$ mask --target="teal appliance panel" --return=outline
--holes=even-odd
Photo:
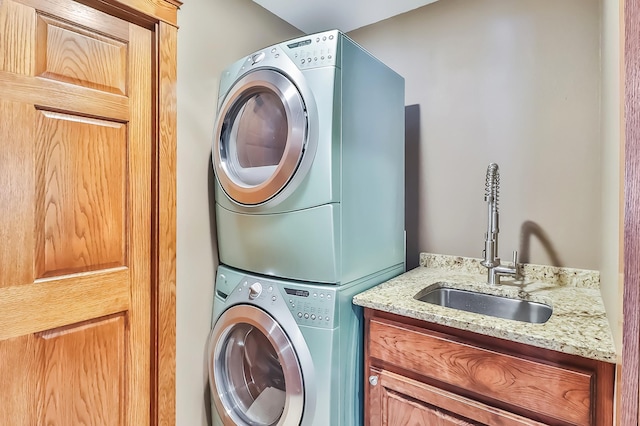
[[[211,333],[208,344],[209,381],[211,386],[213,423],[217,426],[224,424],[249,425],[354,426],[363,423],[363,321],[361,308],[352,304],[353,296],[401,273],[403,267],[390,268],[341,286],[314,284],[279,279],[251,274],[220,265],[217,274]]]
[[[220,86],[219,111],[213,147],[218,248],[221,262],[249,272],[296,280],[343,285],[383,269],[404,263],[404,79],[342,33],[336,30],[303,37],[263,49],[238,61],[223,73]],[[260,105],[275,104],[278,96],[282,98],[281,107],[265,108],[270,120],[256,119],[263,109]],[[253,153],[245,158],[239,153],[250,146]],[[268,161],[259,156],[263,149],[269,152]],[[241,134],[249,134],[248,142],[241,142]],[[274,72],[286,78],[265,77]],[[252,118],[234,120],[242,114]],[[255,93],[265,93],[263,102]],[[300,103],[305,111],[304,115],[298,112]],[[270,137],[256,140],[255,135]],[[249,131],[255,127],[266,131]],[[285,122],[291,128],[283,131]],[[296,168],[289,164],[298,160]],[[251,168],[251,161],[259,165]]]

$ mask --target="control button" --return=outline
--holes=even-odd
[[[261,61],[265,58],[265,54],[264,52],[260,52],[251,56],[251,61],[253,65]]]
[[[317,61],[319,59],[316,57],[314,57],[314,61]]]
[[[293,304],[293,300],[291,299],[289,299],[289,303],[292,304]]]
[[[276,48],[272,48],[271,51],[271,53],[275,53],[277,49]]]
[[[279,58],[279,54],[275,54],[274,56],[275,58]]]
[[[332,55],[328,55],[328,58],[329,60],[332,59]]]
[[[269,286],[268,289],[269,292],[272,292],[273,290],[273,286]]]
[[[316,40],[316,42],[319,42],[320,40],[319,36]]]
[[[305,319],[309,319],[309,314],[307,313],[305,313],[304,316]]]
[[[318,320],[321,321],[322,321],[323,317],[322,316],[318,316]]]
[[[305,64],[305,59],[302,59],[301,62],[303,64]]]
[[[330,35],[329,38],[331,40],[333,40],[334,36],[332,35]]]
[[[272,297],[272,301],[276,301],[277,300],[277,296],[273,295]]]
[[[327,300],[330,300],[331,298],[331,294],[327,294]]]
[[[322,292],[320,295],[321,300],[322,299],[324,299],[324,295]]]
[[[323,38],[323,41],[326,41],[327,37],[325,35]]]
[[[316,317],[313,313],[311,316],[312,321],[313,320],[317,319],[316,318]]]
[[[292,309],[295,308],[295,304],[292,304],[291,307]]]
[[[251,299],[255,299],[261,295],[262,291],[262,287],[261,283],[257,282],[256,282],[250,286],[249,291],[249,298]]]
[[[321,56],[321,60],[324,60],[326,58],[323,56]]]
[[[302,318],[303,316],[302,312],[298,312],[297,315],[299,318]]]
[[[311,62],[311,57],[308,57],[307,60],[307,62]]]
[[[313,295],[314,298],[318,297],[317,296],[317,292],[314,292]]]

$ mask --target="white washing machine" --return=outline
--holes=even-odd
[[[220,83],[218,111],[212,153],[216,182],[215,192],[218,245],[221,263],[249,272],[301,281],[343,285],[389,267],[404,264],[404,79],[339,31],[335,30],[302,37],[263,49],[236,62],[223,72]]]
[[[363,345],[361,308],[352,304],[352,296],[401,273],[401,268],[390,268],[344,286],[310,284],[254,275],[220,265],[217,273],[213,320],[208,355],[213,424],[229,426],[357,426],[362,424],[363,382]]]

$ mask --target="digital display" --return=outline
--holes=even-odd
[[[290,295],[293,295],[303,297],[308,297],[309,295],[309,291],[303,290],[299,290],[295,289],[285,288],[285,292]]]
[[[289,44],[287,46],[291,49],[299,47],[304,46],[311,44],[311,39],[307,39],[305,40]]]

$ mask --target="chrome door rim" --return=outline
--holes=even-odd
[[[234,408],[229,406],[224,390],[219,390],[216,377],[225,377],[224,369],[226,364],[222,354],[227,337],[234,327],[242,323],[251,325],[263,333],[278,353],[278,358],[283,370],[286,385],[284,410],[281,417],[275,425],[279,426],[295,424],[299,424],[302,418],[304,407],[304,389],[303,378],[300,363],[291,341],[285,332],[275,319],[262,310],[251,305],[235,305],[224,312],[216,322],[211,334],[209,344],[209,378],[212,390],[212,398],[217,410],[225,425],[232,426],[249,424],[242,419]]]
[[[236,203],[249,206],[263,204],[271,200],[281,192],[293,177],[299,166],[306,147],[308,135],[307,109],[298,89],[294,83],[283,74],[271,69],[258,69],[247,74],[235,83],[227,95],[219,111],[213,145],[213,160],[216,177],[225,193]],[[223,125],[229,113],[235,113],[234,109],[238,109],[238,104],[243,104],[245,99],[261,91],[265,90],[275,94],[283,104],[288,123],[287,140],[282,158],[272,175],[263,182],[257,185],[245,185],[233,178],[233,172],[227,163],[221,141],[223,134]]]

